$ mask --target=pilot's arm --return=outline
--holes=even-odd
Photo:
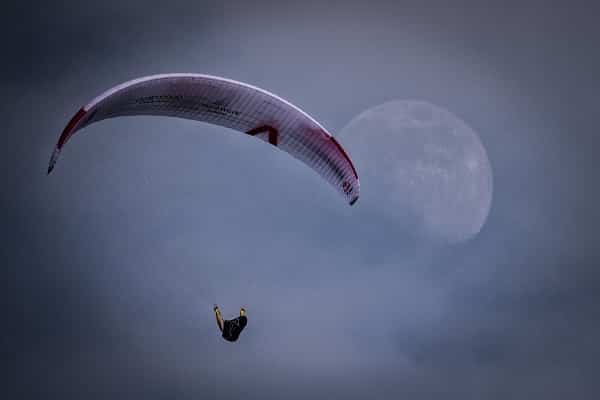
[[[222,333],[224,328],[224,323],[219,309],[218,305],[215,305],[214,308],[215,315],[217,322],[219,328]]]

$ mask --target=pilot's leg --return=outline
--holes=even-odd
[[[215,304],[214,309],[215,315],[217,322],[219,328],[222,333],[224,328],[224,323],[218,306],[216,305]]]
[[[246,311],[245,308],[241,307],[243,308],[240,308],[240,316],[244,316],[246,315]]]

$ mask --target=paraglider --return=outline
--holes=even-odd
[[[96,122],[115,117],[143,115],[175,117],[194,120],[226,127],[260,139],[298,159],[316,172],[339,192],[351,206],[359,199],[360,184],[357,173],[351,160],[341,145],[324,127],[302,110],[283,99],[262,89],[233,80],[207,75],[178,73],[148,76],[132,80],[116,86],[99,95],[77,112],[66,125],[55,146],[50,159],[47,172],[52,172],[63,148],[75,133]],[[218,326],[224,339],[232,342],[236,341],[247,324],[246,310],[241,307],[239,317],[224,321],[216,304],[214,310]]]
[[[233,342],[237,341],[241,333],[246,326],[247,322],[246,310],[242,307],[240,309],[239,316],[231,320],[223,320],[219,307],[215,304],[213,308],[217,322],[219,328],[222,333],[222,337],[229,342]]]
[[[76,132],[95,122],[114,117],[141,115],[168,116],[195,120],[222,126],[254,136],[286,152],[311,168],[330,184],[352,205],[358,200],[360,187],[357,173],[350,158],[335,138],[322,126],[305,112],[283,99],[262,89],[233,80],[207,75],[179,73],[148,76],[126,82],[112,88],[95,98],[75,114],[64,129],[52,153],[48,167],[48,175],[53,170],[64,146]]]

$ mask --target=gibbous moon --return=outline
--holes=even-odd
[[[492,171],[486,152],[477,134],[464,122],[452,113],[426,102],[397,100],[388,102],[371,108],[352,119],[339,136],[355,163],[360,175],[363,206],[376,208],[386,216],[412,222],[415,235],[439,241],[456,243],[470,239],[480,231],[489,213],[492,199]]]

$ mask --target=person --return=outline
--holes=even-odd
[[[239,337],[241,333],[247,324],[246,310],[242,307],[240,310],[239,316],[231,320],[223,320],[219,307],[215,303],[214,310],[217,322],[219,328],[222,333],[222,337],[226,340],[231,342],[235,342]]]

